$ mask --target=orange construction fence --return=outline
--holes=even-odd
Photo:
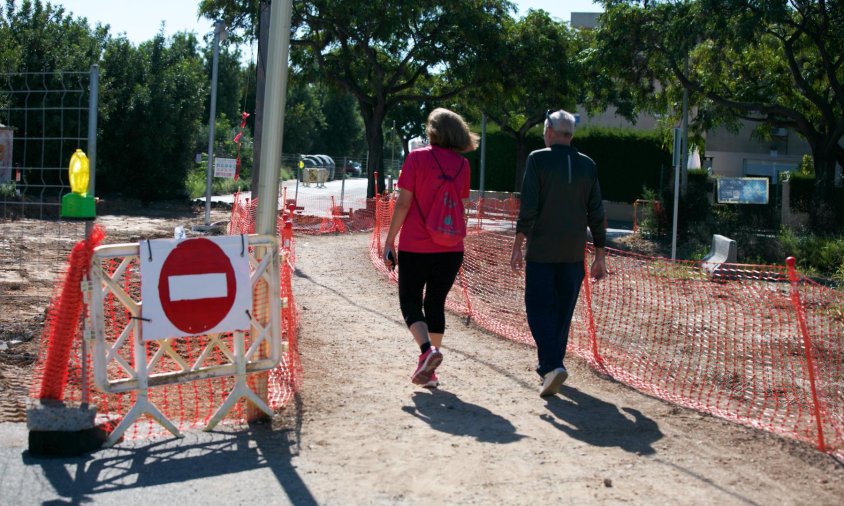
[[[641,391],[676,404],[809,443],[841,460],[844,455],[844,293],[819,285],[796,271],[791,260],[784,266],[716,264],[694,261],[676,261],[607,249],[609,276],[597,282],[585,279],[569,339],[569,352],[581,357],[599,371]],[[524,278],[511,272],[509,261],[514,232],[501,226],[475,227],[469,230],[463,267],[447,301],[448,308],[483,328],[507,338],[533,345],[524,310]],[[376,205],[375,224],[370,243],[372,266],[395,281],[398,274],[385,268],[380,254],[392,212],[392,200],[380,198]]]

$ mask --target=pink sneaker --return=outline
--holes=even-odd
[[[430,377],[427,383],[424,384],[423,387],[432,389],[437,388],[438,388],[439,384],[438,378],[435,372],[432,372]]]
[[[411,379],[414,384],[423,385],[427,384],[430,380],[435,370],[440,364],[443,358],[442,354],[438,349],[431,347],[428,351],[420,355],[417,367],[411,378]]]

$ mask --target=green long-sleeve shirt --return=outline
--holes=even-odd
[[[520,210],[516,227],[517,231],[527,236],[526,260],[545,263],[584,261],[587,227],[591,230],[594,246],[604,248],[606,241],[605,216],[595,162],[572,147],[563,145],[552,145],[551,147],[532,152],[528,157],[522,186]]]

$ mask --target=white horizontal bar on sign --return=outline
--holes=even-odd
[[[168,277],[168,283],[171,301],[188,300],[195,300],[213,298],[225,298],[228,294],[226,280],[226,275],[223,273],[211,273],[207,274],[181,275],[172,276]]]

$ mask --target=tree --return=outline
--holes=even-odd
[[[325,119],[320,104],[320,98],[318,94],[317,85],[299,76],[290,74],[288,81],[288,87],[285,114],[285,122],[289,127],[285,129],[283,137],[284,150],[288,153],[312,153],[312,149],[318,140],[318,134],[325,128]]]
[[[320,85],[321,110],[325,121],[325,127],[318,134],[318,139],[317,143],[321,152],[341,157],[348,156],[359,157],[365,150],[363,125],[356,101],[351,95],[334,87]]]
[[[200,128],[203,103],[208,91],[208,83],[195,36],[191,34],[177,34],[168,41],[160,34],[136,48],[124,38],[114,39],[107,44],[102,66],[101,138],[99,146],[98,187],[107,192],[124,192],[129,190],[143,201],[184,196],[184,180],[193,163],[194,156],[192,139]]]
[[[833,210],[835,163],[844,164],[844,84],[844,2],[817,0],[708,0],[660,2],[647,6],[631,0],[607,0],[597,35],[596,60],[611,74],[617,85],[638,90],[639,97],[651,94],[669,104],[683,87],[688,90],[697,111],[693,122],[706,129],[720,125],[733,126],[741,119],[759,123],[765,129],[780,127],[792,128],[808,141],[813,156],[816,176],[814,195],[817,203],[811,213],[813,226],[818,229],[839,225],[842,221]]]
[[[254,109],[250,116],[249,123],[252,128],[254,139],[252,178],[252,187],[258,189],[260,177],[260,165],[261,141],[263,125],[263,108],[265,89],[266,64],[268,49],[268,34],[271,4],[271,0],[201,0],[198,9],[199,14],[209,19],[223,20],[228,28],[233,43],[237,43],[258,41],[258,56],[255,67],[250,66],[255,72],[255,88],[254,101],[246,102],[250,105],[254,104]]]
[[[61,7],[37,0],[17,2],[6,0],[5,10],[0,10],[0,71],[12,73],[5,79],[7,90],[27,90],[27,93],[14,93],[0,99],[0,122],[14,128],[17,139],[26,139],[30,149],[14,150],[15,164],[24,167],[23,178],[42,183],[51,192],[59,192],[61,187],[67,185],[65,172],[43,168],[45,163],[58,167],[65,164],[75,149],[81,147],[77,138],[70,138],[68,133],[87,132],[88,117],[78,106],[87,106],[88,72],[93,64],[97,63],[108,35],[108,28],[98,25],[94,30],[90,29],[85,18],[75,18]],[[53,114],[44,111],[64,111]],[[67,93],[57,93],[64,88]]]
[[[15,0],[6,0],[5,17],[0,26],[5,25],[8,31],[10,47],[0,48],[0,55],[9,52],[18,52],[18,66],[10,71],[25,72],[50,72],[63,70],[86,71],[98,60],[103,50],[103,46],[108,36],[108,27],[99,25],[92,31],[89,27],[86,18],[75,18],[62,7],[43,3],[39,0],[23,0],[17,8]],[[4,62],[0,67],[8,68]]]
[[[512,9],[511,4],[505,0],[374,0],[362,1],[340,0],[311,0],[294,3],[293,28],[294,62],[353,95],[358,102],[364,122],[369,153],[368,166],[369,182],[366,196],[371,197],[375,194],[374,172],[379,172],[378,188],[383,188],[383,122],[390,110],[400,103],[440,100],[453,96],[474,83],[475,71],[491,50]],[[435,94],[418,94],[418,89],[433,89]]]
[[[527,154],[527,135],[532,128],[544,122],[546,110],[565,108],[571,110],[576,104],[579,80],[573,64],[572,38],[565,24],[552,20],[546,11],[532,9],[525,17],[511,26],[506,35],[506,48],[491,66],[495,69],[495,76],[490,77],[477,95],[482,101],[478,104],[489,119],[499,125],[502,131],[516,140],[516,152],[515,188],[520,191]]]
[[[216,103],[216,113],[225,114],[229,119],[239,118],[243,108],[242,102],[244,91],[240,65],[241,51],[231,44],[225,44],[220,47],[218,58],[218,73]],[[205,73],[209,78],[212,74],[213,56],[213,35],[206,38],[206,48],[203,54],[205,61]],[[208,119],[210,111],[210,92],[205,100],[204,119]]]

